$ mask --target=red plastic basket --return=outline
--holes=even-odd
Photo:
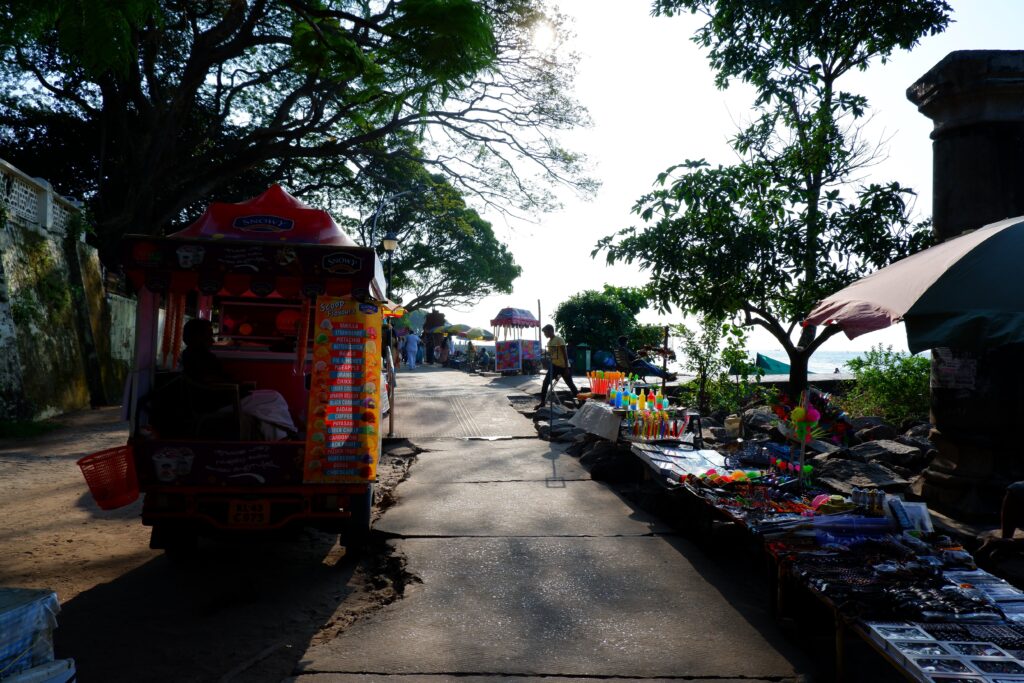
[[[97,504],[101,509],[110,510],[122,507],[135,501],[139,495],[139,488],[135,467],[132,447],[128,445],[96,452],[79,459],[77,463],[81,469],[90,490]]]

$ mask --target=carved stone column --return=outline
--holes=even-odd
[[[933,123],[933,222],[936,236],[942,241],[995,221],[1024,213],[1024,51],[953,51],[907,89],[907,96]],[[1024,453],[1016,442],[1021,436],[1019,420],[1024,413],[1024,350],[1014,345],[979,354],[953,349],[938,349],[933,352],[931,403],[934,441],[940,453],[915,488],[933,506],[970,518],[997,514],[1003,490],[1008,483],[1024,478]],[[1008,287],[1016,280],[1015,274],[1007,274]]]

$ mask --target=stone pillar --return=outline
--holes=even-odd
[[[907,96],[933,123],[933,220],[936,237],[941,241],[1008,217],[1024,215],[1024,65],[1024,51],[977,51],[952,51],[907,90]],[[1018,418],[1023,411],[1024,349],[1013,346],[978,354],[952,349],[938,349],[933,352],[932,394],[933,441],[940,452],[918,483],[917,490],[931,505],[969,518],[997,515],[1003,489],[1010,482],[1024,478],[1024,453],[1016,444]]]

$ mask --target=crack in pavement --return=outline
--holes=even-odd
[[[366,670],[306,670],[295,677],[296,683],[301,682],[302,676],[328,674],[379,676],[388,678],[399,677],[447,676],[457,678],[481,677],[520,678],[556,678],[619,681],[643,680],[714,681],[746,681],[770,683],[798,683],[807,679],[802,676],[768,675],[764,676],[729,675],[681,675],[631,676],[588,674],[548,673],[492,672],[483,671],[477,672],[422,671],[416,672],[390,673]]]

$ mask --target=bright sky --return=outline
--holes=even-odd
[[[565,145],[588,155],[603,186],[591,202],[566,195],[564,209],[538,217],[537,223],[509,223],[502,216],[488,215],[523,269],[512,294],[488,297],[470,311],[444,310],[449,321],[485,327],[502,306],[536,309],[540,299],[544,324],[551,321],[552,310],[569,297],[586,289],[600,290],[605,282],[621,286],[643,285],[648,280],[642,272],[617,266],[607,268],[602,257],[592,259],[590,254],[597,239],[637,222],[629,211],[637,198],[649,190],[658,172],[687,158],[705,158],[712,163],[732,163],[735,158],[727,143],[741,122],[749,119],[750,91],[738,86],[718,92],[704,54],[689,40],[700,21],[694,16],[651,18],[649,1],[556,0],[577,35],[573,48],[582,55],[577,78],[577,97],[590,110],[594,127],[565,135]],[[969,49],[1021,49],[1020,27],[1024,25],[1024,3],[1020,0],[952,0],[954,23],[941,36],[925,38],[913,52],[896,54],[887,64],[874,64],[867,72],[847,77],[841,87],[867,96],[874,115],[868,130],[875,139],[888,138],[888,158],[874,168],[869,178],[880,181],[896,180],[918,191],[917,211],[921,219],[931,215],[931,124],[906,98],[905,89],[951,51]],[[822,351],[865,350],[879,343],[907,349],[902,325],[851,340],[842,335],[829,339]],[[751,335],[750,348],[768,349],[779,345],[759,328]],[[640,315],[641,323],[681,322],[682,316],[661,317],[648,310]]]

